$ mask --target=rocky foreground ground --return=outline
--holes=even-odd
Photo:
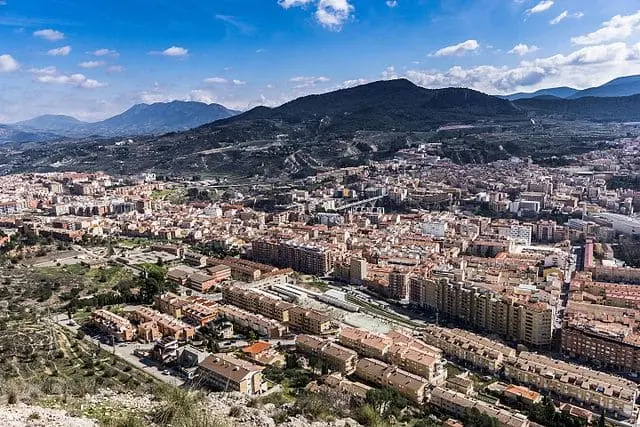
[[[4,427],[21,427],[25,426],[34,427],[97,427],[98,423],[94,420],[86,418],[71,417],[66,411],[33,406],[22,404],[6,405],[0,406],[0,425]]]
[[[96,427],[101,424],[93,418],[102,418],[104,414],[151,413],[161,404],[150,396],[141,396],[124,393],[114,393],[107,390],[93,396],[88,395],[76,403],[69,413],[62,405],[52,404],[52,408],[27,405],[23,403],[0,406],[0,426],[5,427]],[[313,422],[301,416],[292,417],[277,424],[274,419],[282,408],[278,408],[273,404],[266,404],[260,407],[250,407],[250,398],[239,393],[211,393],[206,400],[206,407],[212,417],[231,427],[273,427],[277,425],[285,427],[355,427],[361,425],[351,418],[339,419],[329,422]]]

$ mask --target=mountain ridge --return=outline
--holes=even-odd
[[[240,112],[225,107],[219,104],[209,104],[191,101],[172,101],[147,104],[147,103],[136,104],[121,113],[98,122],[84,122],[70,116],[50,114],[35,117],[31,119],[4,126],[23,132],[37,134],[54,134],[63,137],[85,137],[94,135],[106,137],[162,134],[169,132],[183,131],[224,118],[230,117]]]
[[[558,87],[542,89],[534,92],[522,92],[501,96],[499,97],[512,101],[516,101],[522,99],[530,99],[545,95],[550,95],[565,99],[578,99],[586,97],[619,97],[630,96],[640,94],[640,75],[631,75],[616,78],[599,86],[584,89],[580,90],[568,87]]]

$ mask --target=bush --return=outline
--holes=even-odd
[[[373,407],[369,404],[365,404],[358,409],[355,415],[356,420],[360,423],[366,426],[371,427],[376,427],[384,425],[382,419]]]
[[[229,416],[235,418],[236,418],[242,415],[242,407],[238,406],[234,406],[230,409],[229,414]]]

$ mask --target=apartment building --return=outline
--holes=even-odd
[[[462,417],[464,414],[473,409],[477,409],[479,412],[495,418],[499,427],[529,427],[530,423],[526,416],[503,409],[482,401],[478,400],[456,391],[440,387],[436,387],[430,394],[429,403],[442,409],[458,417]]]
[[[94,326],[104,333],[114,337],[117,341],[132,341],[135,334],[135,327],[126,319],[109,311],[103,309],[93,310],[90,321],[90,325]]]
[[[201,327],[206,325],[216,319],[217,315],[217,311],[215,308],[198,303],[191,303],[183,308],[183,316],[186,321],[190,323]]]
[[[253,290],[249,290],[234,286],[227,286],[222,289],[223,298],[226,302],[250,311],[255,312],[284,323],[289,322],[289,310],[295,306],[293,304],[283,301],[276,297],[267,295]]]
[[[325,276],[333,269],[334,259],[333,253],[325,247],[299,243],[293,240],[288,241],[256,240],[252,242],[251,256],[253,260],[263,263],[290,268],[303,273],[321,276]]]
[[[409,273],[398,269],[395,269],[389,273],[389,285],[388,287],[389,297],[395,300],[401,301],[407,299],[409,295]]]
[[[188,287],[199,292],[206,292],[222,280],[212,275],[204,273],[203,271],[187,266],[182,265],[170,269],[167,273],[167,279],[175,284]]]
[[[187,299],[170,292],[168,292],[163,294],[159,295],[155,298],[155,306],[160,312],[168,314],[176,318],[183,318],[183,309],[191,303]]]
[[[339,342],[348,347],[357,350],[361,356],[385,360],[389,350],[393,344],[393,340],[385,336],[372,333],[362,329],[349,327],[345,325],[341,325],[339,337]]]
[[[220,305],[217,310],[217,315],[222,318],[227,320],[243,328],[252,330],[262,336],[266,336],[270,338],[281,338],[287,335],[287,327],[275,320],[229,305]]]
[[[326,363],[330,369],[338,371],[346,375],[350,375],[355,371],[357,359],[357,353],[352,350],[325,339],[309,335],[302,334],[296,337],[296,347],[301,351],[318,357]]]
[[[247,260],[229,257],[223,259],[211,258],[207,259],[207,265],[211,266],[224,265],[228,266],[231,271],[231,277],[236,280],[250,283],[258,280],[265,274],[276,272],[279,270],[276,267]]]
[[[174,317],[146,307],[138,307],[132,314],[133,318],[139,322],[144,323],[152,322],[157,325],[158,330],[163,337],[169,336],[179,340],[185,341],[193,338],[195,332],[194,327]]]
[[[625,417],[629,417],[633,414],[638,393],[638,385],[631,381],[605,373],[557,360],[533,353],[521,352],[518,357],[510,357],[505,361],[504,374],[514,382],[534,387],[539,390],[549,391],[586,405],[594,405],[598,407]]]
[[[232,270],[230,266],[225,265],[221,264],[222,265],[216,265],[212,267],[207,268],[206,270],[211,277],[213,277],[214,282],[220,282],[228,279],[232,277]]]
[[[229,354],[214,354],[203,360],[199,365],[198,374],[202,383],[216,390],[227,392],[235,391],[251,395],[256,395],[262,393],[263,389],[262,367],[237,358]]]
[[[411,276],[409,280],[409,302],[413,305],[421,307],[427,307],[432,309],[436,308],[437,297],[436,284],[433,280],[418,276]]]
[[[640,372],[640,336],[623,326],[617,331],[611,331],[611,325],[604,325],[600,327],[587,325],[576,325],[563,328],[561,343],[562,352],[572,357],[586,358],[601,363],[603,367],[617,369]]]
[[[195,252],[186,250],[188,251],[184,251],[183,257],[185,262],[190,265],[197,267],[205,267],[207,258],[205,255]]]
[[[365,399],[368,391],[372,389],[372,387],[362,383],[345,379],[341,374],[336,372],[329,375],[323,378],[323,383],[333,388],[341,391],[350,395]]]
[[[368,382],[384,387],[388,387],[395,390],[408,399],[417,404],[422,404],[425,398],[427,388],[429,383],[426,379],[375,359],[366,358],[358,360],[356,367],[355,374],[359,377]]]
[[[606,282],[626,283],[633,284],[640,284],[640,268],[618,267],[596,266],[592,266],[586,270],[590,271],[594,280]]]
[[[387,356],[387,360],[391,363],[411,373],[424,377],[433,385],[442,385],[447,379],[446,362],[441,358],[422,350],[407,345],[402,343],[394,343],[390,349]]]
[[[330,317],[315,310],[294,306],[289,311],[289,325],[292,329],[306,333],[317,335],[322,335],[330,333],[334,330],[332,321]]]
[[[216,279],[213,275],[202,273],[204,272],[196,272],[189,275],[186,282],[186,286],[201,293],[207,292],[207,291],[215,286],[220,280]]]
[[[526,345],[537,347],[545,347],[551,344],[554,329],[555,307],[546,303],[519,300],[477,287],[469,287],[461,283],[439,280],[433,283],[435,287],[435,293],[429,293],[430,297],[435,296],[436,300],[426,300],[425,305],[437,309],[440,314],[476,328],[496,333],[508,340],[519,341]]]
[[[640,326],[639,313],[636,309],[607,306],[586,303],[570,300],[567,306],[561,338],[561,348],[564,354],[574,357],[584,358],[600,364],[603,368],[636,372],[640,372],[640,335],[638,331]]]
[[[438,327],[434,325],[428,325],[424,328],[423,337],[424,341],[429,344],[439,348],[447,355],[469,363],[482,370],[492,373],[498,372],[502,367],[506,358],[516,356],[516,350],[510,347],[501,344],[497,342],[463,330],[457,329],[447,329]]]
[[[342,325],[339,336],[340,343],[356,351],[362,356],[387,361],[411,373],[424,377],[432,384],[442,384],[446,379],[445,362],[442,358],[442,351],[417,340],[412,337],[393,330],[387,335],[378,335],[358,328],[354,328]]]

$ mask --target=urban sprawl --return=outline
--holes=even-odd
[[[535,426],[512,402],[538,404],[548,395],[560,411],[592,423],[603,414],[611,424],[639,425],[637,374],[640,370],[640,269],[628,267],[614,255],[614,245],[622,236],[640,236],[640,221],[633,213],[640,205],[640,191],[606,186],[611,177],[625,171],[625,160],[637,157],[640,142],[628,139],[615,150],[578,156],[574,166],[546,168],[521,159],[464,167],[432,156],[427,146],[400,151],[394,160],[325,172],[288,184],[263,182],[229,183],[222,180],[161,179],[150,173],[125,176],[68,172],[0,176],[0,246],[10,247],[14,235],[65,243],[75,255],[41,261],[53,265],[80,263],[93,270],[115,265],[146,276],[149,264],[161,265],[173,290],[154,296],[153,304],[94,308],[85,324],[113,343],[139,342],[134,356],[149,358],[181,378],[215,390],[261,395],[276,386],[262,376],[266,365],[283,364],[292,353],[324,373],[316,389],[330,388],[362,398],[372,388],[392,388],[415,406],[432,405],[452,416],[445,425],[457,427],[459,418],[472,408],[497,420],[497,426]],[[216,334],[221,343],[215,353],[198,348],[193,341],[200,330]]]

